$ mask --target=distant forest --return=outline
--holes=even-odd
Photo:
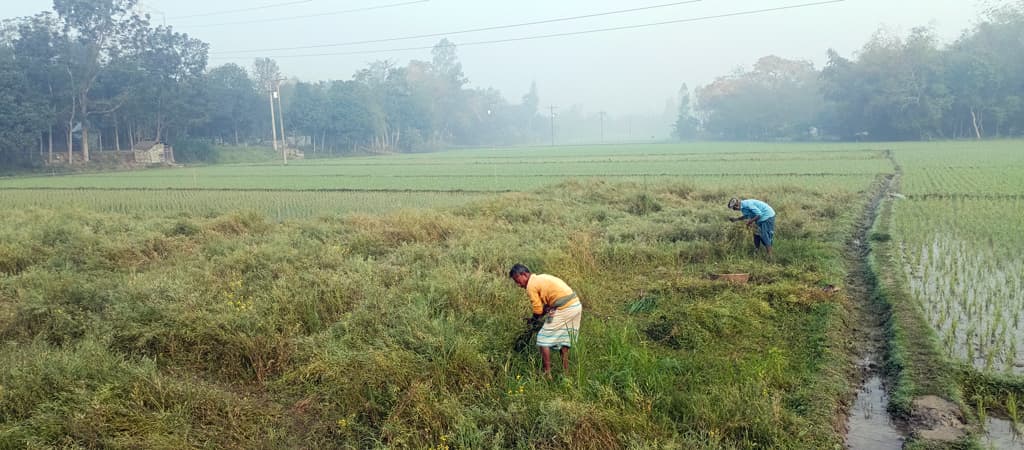
[[[680,139],[769,140],[812,140],[817,139],[889,141],[1018,137],[1024,134],[1024,0],[988,11],[971,30],[967,30],[954,42],[942,47],[931,29],[917,27],[904,38],[883,30],[876,32],[856,55],[847,58],[830,49],[824,70],[816,70],[811,63],[770,56],[759,59],[752,69],[722,76],[710,84],[696,89],[692,105],[685,85],[681,92],[680,111],[674,134]]]
[[[337,154],[368,151],[422,151],[458,146],[545,144],[552,131],[548,110],[541,108],[536,84],[513,102],[494,89],[471,88],[452,42],[443,39],[434,48],[429,61],[413,60],[402,66],[388,60],[375,61],[345,81],[306,82],[287,78],[273,59],[257,58],[249,68],[233,64],[208,67],[208,44],[166,26],[155,26],[137,9],[137,0],[54,0],[53,11],[4,21],[0,28],[0,168],[35,166],[48,162],[92,161],[96,151],[125,151],[140,142],[255,144],[270,145],[270,103],[280,101],[288,144],[310,152]],[[750,69],[726,75],[692,91],[684,85],[664,116],[665,130],[681,140],[914,140],[1009,137],[1024,135],[1024,0],[989,11],[977,25],[951,44],[942,46],[929,28],[916,28],[905,38],[879,30],[856,55],[845,57],[831,50],[826,67],[819,71],[809,62],[766,56]],[[585,115],[580,108],[567,108],[558,115],[559,128],[596,141],[605,116]],[[636,138],[651,138],[651,131],[637,123]]]

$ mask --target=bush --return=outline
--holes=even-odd
[[[214,163],[219,162],[219,152],[216,147],[209,142],[204,140],[183,139],[174,143],[174,155],[176,162],[183,163]]]

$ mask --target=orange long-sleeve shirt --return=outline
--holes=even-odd
[[[542,314],[545,306],[551,305],[558,299],[573,293],[573,289],[568,286],[564,281],[554,276],[545,274],[532,274],[528,280],[526,289],[530,299],[532,309],[534,314]],[[558,309],[562,309],[571,306],[580,301],[578,296]]]

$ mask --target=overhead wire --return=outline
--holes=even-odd
[[[468,42],[458,44],[452,43],[448,46],[463,48],[469,46],[476,46],[510,42],[514,42],[572,36],[606,32],[628,30],[702,21],[741,16],[757,15],[765,13],[806,8],[831,4],[841,3],[847,0],[826,0],[821,1],[776,7],[742,11],[697,17],[646,23],[593,29],[577,31],[524,36],[520,37]],[[269,57],[280,59],[293,58],[374,54],[425,50],[434,49],[438,45],[383,49],[289,55],[277,55]],[[243,58],[239,56],[231,57],[211,55],[211,59],[228,60],[235,60]]]
[[[431,0],[411,0],[401,2],[342,10],[302,15],[249,20],[241,21],[194,25],[190,25],[189,28],[205,28],[227,26],[253,24],[304,19],[321,17],[384,9],[394,8],[429,2]]]
[[[446,36],[531,26],[613,15],[670,7],[700,2],[704,0],[686,0],[662,4],[589,14],[517,23],[460,30],[448,32],[431,33],[405,36],[324,44],[290,47],[267,48],[257,49],[214,52],[214,54],[241,53],[255,53],[273,51],[285,51],[349,46],[398,41],[432,37]]]
[[[249,12],[295,5],[309,3],[311,3],[315,0],[296,0],[292,1],[252,7],[227,10],[223,10],[205,13],[201,13],[171,17],[170,19],[184,19],[204,17]]]

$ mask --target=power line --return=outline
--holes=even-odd
[[[217,52],[215,54],[236,53],[258,53],[272,51],[284,51],[347,46],[398,41],[432,37],[449,36],[453,35],[522,27],[576,20],[635,12],[701,2],[702,0],[688,0],[670,3],[597,13],[527,22],[461,30],[450,32],[434,33],[357,41],[353,41],[330,44],[323,44],[293,47],[270,48]]]
[[[171,19],[183,19],[214,16],[255,11],[307,3],[313,2],[315,0],[298,0],[281,3],[278,3],[246,8],[227,10],[223,10],[206,13],[202,13],[179,16],[171,17]]]
[[[453,43],[448,45],[454,47],[462,47],[521,41],[545,39],[614,31],[626,30],[702,21],[724,18],[758,14],[811,7],[843,2],[847,0],[829,0],[823,1],[770,8],[743,11],[706,16],[648,23],[551,34],[535,35],[513,38],[468,42],[457,45]],[[310,57],[357,55],[426,50],[432,49],[437,46],[427,46],[357,51],[271,56],[278,59]],[[240,57],[225,57],[211,56],[211,59],[232,60],[240,59]]]
[[[312,18],[376,10],[393,8],[429,2],[431,0],[414,0],[382,5],[356,8],[344,10],[312,14],[273,18],[221,23],[206,24],[190,26],[190,28],[204,28],[224,26],[251,24],[293,20]]]

